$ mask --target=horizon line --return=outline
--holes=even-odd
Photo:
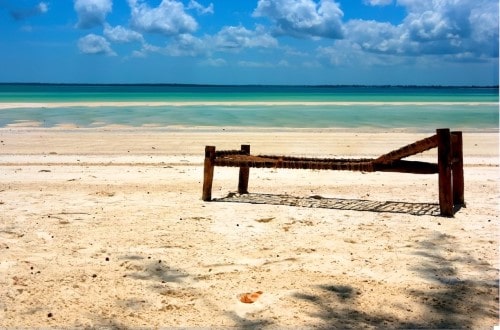
[[[367,87],[390,88],[396,87],[399,88],[492,88],[499,89],[499,85],[450,85],[428,84],[425,85],[411,84],[406,85],[402,84],[209,84],[187,83],[73,83],[41,82],[0,82],[0,86],[11,85],[38,85],[61,86],[160,86],[183,87],[318,87],[322,88],[337,87]]]

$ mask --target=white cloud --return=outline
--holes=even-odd
[[[192,33],[196,31],[199,26],[193,17],[187,14],[184,10],[184,6],[181,2],[172,0],[162,0],[158,7],[152,8],[146,3],[140,0],[128,0],[131,11],[131,26],[137,30],[149,33],[160,33],[168,36],[187,33]]]
[[[408,47],[411,43],[402,26],[395,26],[389,23],[384,23],[375,21],[351,20],[346,25],[347,34],[346,41],[350,42],[359,46],[360,49],[371,52],[393,54],[403,54],[408,52]]]
[[[391,4],[392,2],[392,0],[364,0],[364,3],[371,6],[386,6]]]
[[[263,27],[259,27],[255,30],[249,30],[242,26],[224,26],[213,38],[213,45],[219,50],[231,50],[238,51],[244,48],[271,48],[275,47],[279,44],[276,39],[264,31]]]
[[[322,37],[336,39],[341,39],[343,36],[342,21],[343,13],[338,4],[332,0],[322,0],[318,3],[312,0],[259,0],[257,7],[253,14],[256,17],[267,17],[274,23],[275,33],[282,35],[288,35],[296,37]]]
[[[242,60],[237,62],[237,65],[241,67],[254,68],[269,68],[286,67],[290,67],[290,64],[285,60],[281,60],[277,63],[272,62],[268,61],[261,62],[257,61],[248,61]]]
[[[414,0],[400,0],[408,6],[409,14],[403,22],[403,26],[408,32],[411,40],[419,42],[422,52],[432,54],[455,54],[471,52],[480,55],[487,52],[491,53],[492,48],[498,49],[498,0],[445,0],[428,2],[422,1],[426,6]]]
[[[413,40],[421,41],[438,40],[444,40],[448,38],[458,37],[464,30],[468,28],[466,25],[459,25],[452,21],[452,18],[446,16],[446,13],[435,11],[423,11],[425,12],[414,13],[410,13],[405,20],[404,24]]]
[[[182,34],[175,37],[172,41],[165,49],[165,54],[172,56],[196,56],[202,54],[207,53],[208,49],[205,47],[205,43],[200,39],[193,36],[189,34]]]
[[[110,41],[119,43],[138,42],[143,42],[144,40],[143,35],[138,32],[131,30],[119,25],[115,27],[112,27],[106,24],[103,32],[105,37]]]
[[[136,58],[145,58],[147,57],[147,53],[142,50],[134,50],[131,55],[131,57]]]
[[[408,14],[402,22],[398,25],[373,21],[357,20],[351,20],[345,24],[346,34],[346,40],[366,52],[385,54],[395,54],[404,56],[449,55],[448,59],[470,58],[471,54],[475,54],[476,58],[481,61],[486,57],[498,57],[498,2],[494,0],[432,0],[428,1],[414,0],[398,0],[398,4],[406,7]]]
[[[288,61],[286,60],[280,60],[277,64],[277,66],[282,67],[290,67],[290,65]]]
[[[263,62],[249,61],[245,61],[241,60],[243,61],[238,61],[237,65],[241,67],[254,68],[271,68],[275,66],[273,63],[269,62]]]
[[[219,58],[209,58],[205,60],[200,62],[200,65],[206,66],[217,67],[222,67],[226,65],[227,65],[227,63],[225,59]]]
[[[132,52],[132,57],[139,57],[143,58],[147,57],[147,54],[150,53],[157,53],[161,52],[162,49],[161,48],[144,42],[142,45],[142,47],[140,50],[136,50]]]
[[[111,49],[110,44],[104,37],[93,34],[89,34],[84,37],[80,38],[78,42],[78,47],[82,53],[87,54],[102,54],[112,56],[116,56],[116,53]]]
[[[74,4],[74,8],[77,13],[78,18],[77,28],[87,29],[103,25],[105,21],[106,17],[112,10],[112,0],[75,0]]]
[[[136,52],[135,56],[139,56],[143,57],[148,53],[155,52],[170,56],[210,56],[215,52],[238,52],[250,48],[276,48],[278,44],[277,40],[262,29],[264,28],[258,26],[255,30],[249,30],[241,26],[236,27],[230,26],[225,26],[215,36],[206,36],[199,38],[188,33],[176,35],[172,37],[167,46],[145,49]]]
[[[44,13],[48,12],[48,4],[44,2],[40,2],[36,7],[37,11],[40,13]]]
[[[153,53],[157,53],[169,56],[177,57],[184,56],[189,56],[193,57],[203,55],[210,55],[210,49],[206,47],[205,41],[201,39],[195,37],[189,34],[182,34],[172,38],[168,45],[164,47],[160,47],[153,45],[144,42],[140,50],[137,50],[132,53],[132,57],[145,57],[149,54]]]
[[[206,7],[204,7],[199,3],[197,1],[191,0],[190,1],[187,8],[188,9],[195,9],[198,13],[202,15],[208,14],[212,14],[214,13],[214,9],[213,3],[210,3],[210,5]]]
[[[499,47],[498,40],[499,42],[499,8],[498,2],[491,1],[483,6],[471,9],[469,20],[472,26],[470,37],[472,41],[470,47],[476,49],[482,50],[485,55],[493,57],[498,57]]]
[[[419,0],[396,0],[398,5],[405,7],[410,11],[422,11],[428,9],[429,9],[435,6],[435,0],[429,0],[425,1]],[[445,0],[443,1],[447,1],[449,0]]]
[[[10,13],[11,17],[18,21],[27,19],[30,17],[39,15],[47,13],[49,8],[47,3],[45,2],[41,2],[36,5],[32,7],[26,8],[19,8],[10,10]]]
[[[359,45],[346,40],[341,40],[333,46],[327,47],[318,47],[316,53],[319,59],[326,59],[330,65],[336,66],[353,67],[358,68],[362,66],[366,67],[377,66],[398,66],[415,60],[416,57],[401,56],[405,54],[386,53],[376,52],[368,52]]]

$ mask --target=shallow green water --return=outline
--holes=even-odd
[[[18,108],[0,110],[0,127],[27,121],[34,121],[46,128],[70,123],[83,127],[95,127],[115,124],[135,126],[151,125],[166,126],[176,125],[189,126],[232,126],[325,128],[330,127],[353,128],[357,127],[433,129],[437,127],[484,129],[498,129],[498,88],[372,87],[282,86],[207,86],[163,85],[50,85],[2,84],[0,88],[0,103],[12,103],[43,102],[47,103],[76,102],[75,106]],[[77,102],[181,102],[177,105],[151,106],[108,106],[92,107],[78,106]],[[219,105],[183,105],[182,102],[219,102]],[[314,102],[308,105],[292,104],[294,102]],[[273,102],[293,102],[288,105],[273,104]],[[317,102],[331,102],[327,106]],[[250,102],[268,102],[254,105]],[[224,106],[223,102],[234,102]]]

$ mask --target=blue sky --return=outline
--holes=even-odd
[[[452,85],[498,85],[499,23],[498,0],[43,0],[0,0],[0,82],[101,83],[189,83],[212,84],[355,84]]]

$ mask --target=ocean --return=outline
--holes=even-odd
[[[499,130],[499,87],[426,87],[404,86],[234,86],[190,85],[105,85],[27,84],[0,84],[0,127],[23,126],[56,127],[70,125],[81,127],[104,127],[112,125],[121,125],[133,127],[251,127],[274,128],[322,128],[409,129],[421,131],[431,131],[440,127],[467,130]]]

